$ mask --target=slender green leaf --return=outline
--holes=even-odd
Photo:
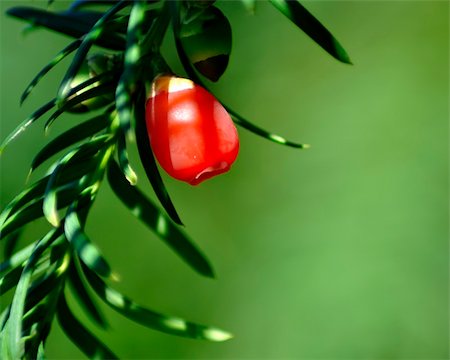
[[[60,221],[58,211],[57,191],[56,182],[55,178],[56,178],[59,168],[58,165],[50,178],[46,188],[44,198],[42,202],[42,211],[44,216],[51,225],[55,227],[59,227]]]
[[[30,203],[29,205],[16,212],[8,218],[2,226],[0,235],[0,239],[2,239],[9,234],[21,227],[43,216],[43,199],[39,199]],[[71,188],[66,188],[57,191],[58,203],[58,208],[64,208],[72,203],[79,193],[79,189],[75,187]]]
[[[26,119],[11,133],[5,139],[0,146],[0,155],[7,145],[28,128],[32,124],[42,116],[54,107],[56,103],[56,98],[47,103],[37,110]]]
[[[58,267],[48,274],[48,279],[54,282],[45,281],[45,289],[39,288],[39,295],[42,300],[31,307],[29,305],[29,297],[32,297],[30,290],[27,294],[26,308],[27,310],[22,322],[22,335],[25,342],[25,352],[29,358],[36,359],[40,343],[46,340],[50,330],[56,308],[57,301],[63,288],[63,283],[61,279],[66,271],[69,258],[67,254],[59,260]]]
[[[99,20],[90,12],[86,14],[74,12],[66,12],[56,13],[32,7],[17,7],[9,8],[6,13],[11,16],[24,20],[32,24],[32,26],[42,26],[54,31],[76,38],[80,38],[89,34],[93,27]],[[92,42],[99,46],[113,50],[123,50],[125,43],[124,38],[115,32],[103,32],[92,39]]]
[[[107,25],[110,27],[121,33],[126,34],[127,32],[129,19],[129,15],[125,15],[121,16],[118,16]],[[142,27],[143,33],[147,32],[150,28],[154,20],[158,17],[160,13],[160,9],[150,9],[145,11],[144,15],[144,19],[142,22]]]
[[[57,316],[58,321],[63,331],[76,346],[90,359],[118,359],[118,357],[80,323],[75,317],[69,308],[66,301],[65,297],[61,296],[58,301]]]
[[[122,79],[117,86],[115,94],[116,104],[119,119],[119,123],[121,130],[128,139],[133,141],[135,137],[130,135],[131,127],[132,107],[131,94],[125,83]]]
[[[54,249],[57,249],[60,256],[50,260],[46,254],[48,251],[47,249],[35,265],[35,269],[33,272],[33,280],[28,287],[24,310],[24,314],[27,315],[34,308],[44,301],[52,293],[59,291],[59,286],[64,275],[69,260],[68,253],[68,245],[63,236],[59,236],[49,247],[49,249],[52,253]]]
[[[37,358],[36,360],[46,360],[44,347],[44,343],[42,341],[39,345],[38,351]]]
[[[82,229],[79,219],[74,206],[71,206],[69,209],[65,218],[64,229],[66,237],[83,263],[92,270],[102,276],[107,277],[111,277],[111,268],[95,244],[91,242]]]
[[[136,188],[131,186],[126,180],[116,162],[112,161],[109,166],[107,175],[111,188],[121,201],[129,208],[131,212],[165,242],[185,261],[194,269],[200,273],[208,277],[214,277],[213,270],[207,259],[195,246],[178,226],[176,225],[162,212],[142,193]]]
[[[308,144],[303,144],[295,142],[288,140],[281,136],[267,131],[255,125],[249,121],[245,119],[229,107],[225,105],[224,106],[228,113],[232,116],[235,123],[252,132],[273,142],[290,147],[302,149],[306,149],[311,146]]]
[[[62,150],[71,146],[85,139],[94,135],[100,131],[105,129],[110,122],[109,114],[105,113],[95,117],[85,122],[75,126],[58,136],[41,149],[33,159],[31,165],[30,173],[36,169],[41,164]]]
[[[45,124],[45,132],[48,132],[49,128],[53,123],[60,115],[86,100],[92,99],[110,93],[112,94],[114,90],[114,85],[111,83],[105,83],[86,90],[75,96],[71,98],[66,102],[51,115]],[[106,102],[101,106],[108,106],[111,102]]]
[[[45,279],[39,279],[39,284],[34,284],[33,288],[28,291],[25,306],[25,314],[23,318],[23,332],[31,327],[35,323],[45,318],[48,310],[46,304],[50,297],[55,296],[54,292],[58,291],[58,287],[60,280],[56,273],[54,271],[46,275]],[[40,312],[44,309],[44,313]]]
[[[83,270],[89,283],[100,298],[107,304],[115,310],[131,320],[150,328],[167,333],[184,337],[200,339],[219,342],[232,338],[231,334],[218,328],[192,323],[181,318],[172,316],[164,315],[142,307],[119,292],[109,287],[93,272],[84,265]]]
[[[1,277],[0,278],[0,293],[3,295],[18,284],[20,278],[23,270],[23,267],[16,267]]]
[[[63,282],[64,274],[71,259],[66,252],[47,266],[47,270],[43,276],[40,276],[32,282],[26,296],[25,309],[22,324],[22,336],[24,341],[26,358],[37,358],[39,349],[39,344],[45,341],[49,333],[54,314],[57,301],[63,288]],[[59,236],[56,241],[63,240],[63,236]],[[67,245],[64,241],[62,244]],[[52,245],[52,253],[54,247]]]
[[[222,104],[230,115],[232,115],[233,119],[237,125],[239,125],[248,130],[256,134],[276,143],[294,148],[305,149],[311,146],[308,144],[303,144],[295,142],[288,140],[281,136],[270,132],[265,130],[249,121],[244,118],[223,103]],[[184,51],[179,40],[176,39],[176,46],[180,59],[185,70],[188,74],[191,79],[197,84],[203,87],[207,90],[208,89],[197,75],[191,64],[190,64]]]
[[[23,270],[26,261],[31,255],[34,248],[35,244],[31,244],[0,264],[0,293],[4,294],[13,287],[16,286]]]
[[[94,43],[100,36],[104,30],[105,24],[111,18],[118,12],[130,4],[124,0],[120,0],[98,20],[89,32],[84,38],[74,58],[61,83],[57,96],[58,102],[64,101],[64,100],[69,92],[72,81],[80,69],[84,60],[88,52]]]
[[[59,225],[59,216],[57,210],[57,190],[58,178],[62,170],[72,161],[78,157],[94,156],[99,151],[109,143],[113,138],[109,135],[100,135],[90,140],[89,142],[82,144],[68,153],[60,160],[50,176],[45,192],[43,204],[43,212],[47,220],[55,227]]]
[[[45,328],[45,324],[49,322],[49,318],[53,318],[53,313],[48,305],[49,300],[44,302],[38,305],[32,309],[24,316],[22,326],[22,335],[24,339],[25,351],[26,354],[29,359],[36,359],[39,346],[39,342],[44,341],[46,336],[42,331],[43,328]]]
[[[34,270],[34,266],[37,262],[42,254],[58,237],[58,231],[51,231],[41,239],[37,244],[31,256],[28,260],[23,271],[18,284],[12,301],[10,314],[8,322],[8,337],[9,345],[8,347],[10,358],[15,359],[20,359],[24,354],[24,343],[21,337],[22,333],[22,318],[24,314],[24,311],[26,296],[31,279]]]
[[[101,19],[105,12],[92,10],[75,11],[71,11],[71,9],[59,12],[59,14],[66,16],[75,22],[78,22],[86,26],[87,31],[85,33],[89,32],[90,29],[94,26],[97,21]]]
[[[72,11],[78,11],[83,8],[85,7],[103,5],[107,5],[116,4],[118,0],[74,0],[71,4],[69,10]]]
[[[144,50],[142,54],[143,55],[142,60],[144,65],[148,59],[144,59],[144,57],[151,57],[151,66],[158,70],[165,71],[164,69],[158,68],[159,65],[154,63],[157,59],[154,57],[160,55],[160,47],[171,19],[170,10],[170,1],[165,1],[159,9],[154,9],[152,15],[152,10],[147,11],[145,14],[145,18],[142,25],[142,37],[139,41],[139,45]],[[140,73],[145,77],[148,73],[153,73],[153,71],[144,71]],[[158,74],[153,74],[152,77],[156,76]]]
[[[130,14],[127,31],[126,46],[124,57],[124,69],[116,90],[116,105],[118,112],[120,127],[126,138],[130,140],[135,140],[131,128],[131,122],[132,104],[131,100],[132,88],[131,84],[136,83],[137,71],[138,66],[141,56],[141,48],[138,41],[142,38],[143,28],[145,17],[146,4],[142,1],[133,1],[133,5]]]
[[[88,314],[89,316],[96,324],[105,329],[108,327],[107,323],[104,316],[92,298],[85,284],[79,271],[72,260],[69,269],[69,275],[68,279],[70,284],[72,287],[73,293],[81,305]]]
[[[196,83],[203,86],[201,79],[197,76],[197,74],[192,66],[186,53],[181,43],[181,41],[178,35],[180,25],[179,24],[179,20],[175,19],[173,23],[173,28],[175,36],[175,43],[178,56],[181,62],[183,67],[191,80],[192,80]]]
[[[0,239],[2,239],[30,222],[43,216],[43,206],[47,188],[51,175],[37,182],[34,186],[26,190],[9,203],[0,216]],[[57,202],[58,209],[64,208],[72,203],[78,196],[82,187],[83,187],[88,179],[86,174],[98,168],[98,164],[95,160],[87,161],[81,156],[77,161],[81,161],[85,164],[78,164],[71,165],[69,169],[61,169],[61,173],[57,178],[52,188],[56,191],[56,195],[59,201]],[[73,179],[79,179],[75,181],[69,181]]]
[[[216,6],[211,6],[205,9],[193,7],[190,7],[185,16],[181,21],[178,34],[176,34],[189,60],[199,72],[211,81],[217,81],[225,71],[228,64],[232,46],[232,35],[231,26],[227,18]]]
[[[77,75],[72,83],[66,99],[63,101],[68,101],[72,100],[81,93],[85,91],[99,86],[100,85],[104,85],[104,86],[115,83],[116,79],[115,69],[106,70],[104,69],[89,69],[87,63],[90,61],[87,61],[83,70],[83,74]],[[91,76],[89,72],[94,71],[100,71],[99,75]],[[67,107],[68,110],[73,111],[73,109]],[[84,72],[89,73],[89,74],[85,74]],[[107,95],[106,92],[103,96]],[[111,97],[111,101],[114,99]],[[79,77],[80,83],[78,80]]]
[[[347,53],[341,45],[327,29],[302,5],[296,0],[269,0],[274,6],[297,26],[302,30],[313,40],[326,51],[336,59],[344,63],[351,64],[351,61]]]
[[[118,140],[117,144],[118,154],[119,163],[121,170],[130,184],[134,186],[137,182],[137,176],[135,172],[132,168],[129,162],[127,149],[126,148],[126,142],[125,135],[121,132],[118,136]]]
[[[16,247],[23,232],[24,228],[20,228],[22,229],[18,229],[13,233],[8,235],[4,241],[4,247],[3,252],[4,258],[8,259],[8,258],[12,257],[15,251]],[[0,228],[1,230],[1,226],[2,222],[0,222]],[[0,216],[1,218],[1,213]]]
[[[26,339],[25,344],[25,352],[30,359],[37,359],[39,348],[40,343],[45,341],[50,331],[51,325],[51,320],[53,319],[53,315],[46,318],[42,321],[38,323],[33,326],[32,331]],[[53,308],[51,313],[53,314]]]
[[[25,314],[23,318],[22,325],[23,330],[22,333],[24,334],[28,333],[29,334],[32,330],[31,328],[36,325],[39,321],[45,318],[48,309],[47,308],[45,301],[44,302],[37,305],[33,307]]]
[[[48,261],[52,264],[56,264],[56,263],[60,264],[61,259],[63,259],[69,251],[70,249],[66,240],[63,235],[57,242],[53,243],[50,252]]]
[[[152,151],[147,133],[145,118],[145,94],[143,89],[141,89],[135,105],[136,137],[140,158],[145,171],[148,178],[156,195],[167,213],[174,222],[182,226],[181,218],[178,215],[167,191],[163,182],[157,166],[155,158]]]
[[[60,258],[55,260],[47,265],[47,269],[44,274],[39,277],[32,282],[29,288],[27,295],[25,306],[26,311],[29,311],[42,301],[53,292],[57,291],[62,279],[69,262],[69,258],[67,250],[65,246]],[[61,236],[57,239],[63,240],[65,236]]]
[[[46,312],[48,311],[45,300],[40,304],[28,311],[24,316],[22,322],[22,336],[24,343],[25,352],[30,359],[36,359],[34,353],[38,350],[32,346],[36,341],[38,329],[42,327],[43,322],[45,322],[46,318],[46,313],[48,317],[53,315]]]
[[[17,252],[11,256],[1,263],[0,264],[0,275],[4,276],[3,275],[4,273],[16,268],[20,267],[21,268],[27,259],[31,256],[34,246],[34,244],[31,244]]]
[[[178,2],[169,2],[171,15],[172,15],[172,27],[175,40],[178,40],[179,43],[179,39],[178,35],[180,31],[181,23],[180,15],[183,10],[182,7],[182,3]]]
[[[141,50],[139,44],[139,42],[142,38],[144,22],[146,19],[146,9],[147,5],[142,1],[138,0],[134,0],[133,3],[129,18],[127,32],[127,43],[124,58],[124,65],[125,83],[129,84],[135,80],[136,76],[136,68],[141,55]]]
[[[22,104],[30,94],[34,88],[46,74],[71,53],[78,48],[82,41],[78,39],[71,43],[57,54],[41,71],[37,74],[26,88],[22,95],[21,94],[20,104]]]
[[[97,70],[101,72],[99,74],[94,76],[90,76],[90,74],[81,74],[80,78],[82,82],[78,82],[78,77],[76,77],[72,83],[69,91],[65,100],[66,101],[72,100],[81,93],[86,91],[86,90],[94,88],[100,85],[104,85],[105,86],[110,84],[115,83],[115,77],[116,75],[114,69],[107,70],[101,69]],[[82,70],[86,72],[95,71],[90,69],[86,63],[86,69]],[[69,107],[65,108],[73,112],[73,109]]]
[[[42,200],[44,196],[47,185],[51,175],[48,175],[31,185],[14,198],[3,210],[0,216],[0,230],[3,230],[3,225],[8,218],[15,212],[23,208],[27,204],[33,201]],[[59,191],[76,188],[78,192],[78,180],[80,179],[86,174],[92,171],[97,165],[96,159],[86,159],[80,158],[79,161],[71,163],[70,169],[65,168],[61,172],[58,178],[57,184]],[[4,234],[3,233],[1,237],[3,238]]]
[[[96,11],[79,11],[79,9],[85,6],[94,5],[105,5],[116,4],[117,0],[108,1],[104,0],[97,1],[93,0],[88,0],[86,1],[74,1],[67,12],[74,16],[78,14],[83,17],[92,13],[98,18],[100,13]],[[127,14],[123,15],[117,14],[105,24],[105,32],[117,32],[126,35],[130,16],[131,15]],[[144,30],[148,30],[152,22],[157,16],[159,13],[159,9],[150,9],[145,12],[145,18],[143,22]],[[125,47],[125,38],[123,41],[123,46],[122,51]]]
[[[1,332],[0,333],[0,357],[3,359],[8,359],[10,355],[11,352],[9,348],[10,341],[9,340],[9,334],[7,324],[8,326],[9,315],[10,305],[2,314],[2,321],[4,321]],[[5,313],[6,317],[3,316]]]
[[[4,334],[3,330],[5,329],[5,326],[9,317],[10,313],[11,305],[8,305],[2,312],[0,316],[0,328],[2,331],[2,335]],[[0,344],[1,342],[3,338],[4,337],[0,336]]]

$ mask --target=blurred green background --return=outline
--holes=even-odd
[[[306,1],[305,6],[318,17],[344,45],[355,65],[344,65],[334,60],[267,3],[259,0],[253,17],[237,1],[223,1],[218,4],[232,23],[234,40],[230,66],[220,82],[212,86],[221,99],[253,122],[291,139],[312,144],[312,149],[303,151],[279,146],[240,129],[241,148],[239,157],[231,172],[194,188],[166,177],[166,184],[189,233],[213,263],[218,279],[212,280],[198,276],[124,208],[105,185],[90,217],[87,233],[97,242],[122,280],[115,286],[138,302],[156,310],[228,329],[236,338],[220,344],[172,337],[137,325],[104,307],[112,327],[107,332],[96,329],[71,301],[80,318],[121,357],[132,359],[241,359],[245,358],[342,359],[447,359],[449,355],[448,258],[449,3],[445,1]],[[24,24],[3,15],[8,7],[21,4],[45,7],[44,1],[1,1],[0,111],[2,139],[36,107],[53,97],[67,61],[43,81],[22,109],[18,104],[20,93],[38,70],[68,42],[68,38],[43,30],[21,35]],[[1,158],[1,201],[2,207],[23,187],[31,158],[46,141],[40,122],[9,147]],[[82,353],[68,341],[55,322],[46,350],[49,359],[82,358]],[[62,117],[51,131],[50,137],[82,120],[83,116]],[[163,48],[173,69],[182,72],[174,52],[170,35]],[[43,221],[29,227],[24,237],[33,240],[48,227]],[[140,168],[139,186],[150,195],[152,190]],[[55,7],[63,9],[69,3],[57,0]],[[136,151],[131,158],[138,168]]]

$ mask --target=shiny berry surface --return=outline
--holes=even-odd
[[[153,83],[150,95],[146,104],[146,123],[152,149],[161,167],[171,176],[179,180],[187,182],[192,185],[196,185],[209,178],[228,171],[235,160],[239,150],[239,141],[237,131],[230,116],[224,108],[215,98],[212,94],[190,80],[171,76],[160,76]]]

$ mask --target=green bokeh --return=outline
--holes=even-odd
[[[236,335],[232,341],[216,344],[164,335],[135,324],[105,308],[112,326],[108,332],[97,330],[81,312],[76,312],[120,357],[132,359],[290,358],[295,359],[448,359],[448,203],[449,3],[445,1],[324,1],[303,3],[342,41],[355,66],[339,64],[265,2],[258,1],[255,17],[245,12],[243,5],[232,0],[218,3],[232,24],[234,40],[230,66],[218,84],[213,86],[218,96],[244,116],[288,138],[312,144],[311,150],[296,150],[276,145],[240,129],[241,153],[231,172],[194,188],[165,177],[166,184],[190,235],[209,256],[217,274],[217,280],[204,279],[193,272],[139,222],[115,199],[106,185],[102,190],[88,224],[87,234],[97,242],[122,280],[115,286],[140,303],[154,309],[227,329]],[[39,105],[53,97],[65,66],[50,74],[22,108],[17,105],[20,94],[34,74],[68,42],[67,38],[41,30],[22,36],[23,23],[4,17],[4,10],[15,4],[45,6],[44,1],[1,1],[0,6],[1,72],[0,93],[1,139]],[[41,124],[37,124],[7,149],[1,159],[1,206],[22,189],[33,154],[45,143]],[[79,358],[83,355],[67,340],[55,322],[47,347],[49,359]],[[61,117],[49,137],[81,120],[82,116]],[[173,42],[169,36],[163,48],[173,68],[182,71],[173,51]],[[32,240],[48,227],[43,221],[27,229],[26,238]],[[139,185],[148,195],[152,193],[141,168]],[[131,158],[138,168],[138,157],[134,151]],[[68,3],[57,1],[56,7],[63,7]]]

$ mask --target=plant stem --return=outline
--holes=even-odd
[[[149,30],[142,40],[142,47],[145,53],[159,53],[162,42],[168,26],[170,22],[169,2],[175,0],[166,0],[161,7],[160,13],[153,22]]]

